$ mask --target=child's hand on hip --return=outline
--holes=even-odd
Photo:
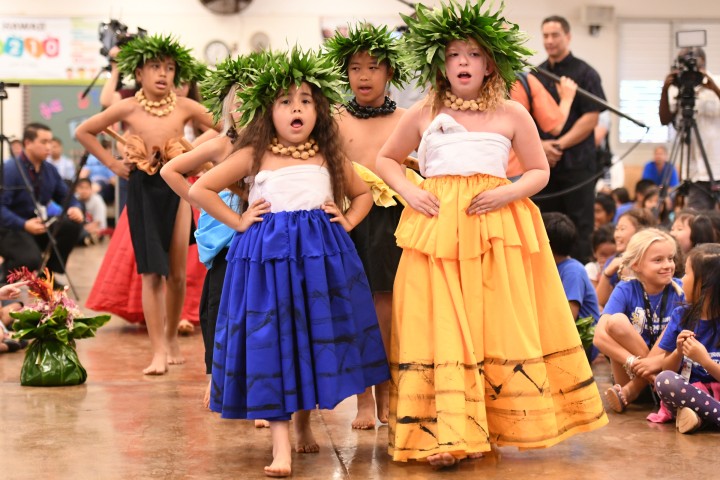
[[[338,223],[343,227],[346,232],[348,232],[354,227],[347,219],[342,212],[333,201],[326,201],[321,207],[323,211],[332,217],[330,220],[331,222]]]
[[[262,215],[270,212],[270,203],[261,198],[255,201],[240,217],[240,223],[237,229],[240,232],[244,232],[254,224],[263,220]]]

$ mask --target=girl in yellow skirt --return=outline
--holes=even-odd
[[[468,456],[477,458],[493,444],[532,448],[548,447],[576,433],[593,430],[608,423],[601,400],[572,318],[538,209],[528,198],[548,183],[549,169],[533,120],[521,105],[505,98],[529,51],[521,45],[525,38],[516,26],[495,13],[481,12],[482,2],[461,6],[453,1],[433,10],[417,4],[417,18],[404,17],[408,27],[406,47],[419,73],[419,84],[432,83],[431,95],[408,110],[378,155],[377,169],[381,177],[408,202],[395,235],[403,251],[394,286],[390,355],[391,375],[389,452],[395,461],[426,460],[434,465],[449,466]],[[404,178],[401,162],[416,148],[424,181],[419,188]],[[505,178],[509,149],[514,148],[526,171],[515,184]]]

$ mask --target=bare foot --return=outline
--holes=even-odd
[[[264,471],[267,476],[274,477],[283,477],[291,475],[291,464],[292,460],[291,447],[289,435],[289,421],[273,421],[270,426],[273,444],[273,461],[271,465],[264,467]]]
[[[428,463],[433,466],[442,468],[447,467],[453,466],[459,462],[456,458],[449,453],[440,453],[438,454],[432,455],[427,458]]]
[[[273,447],[273,461],[271,465],[263,467],[265,474],[270,477],[285,477],[291,475],[291,455],[290,446],[288,443],[287,446],[283,445],[282,447]]]
[[[293,414],[293,424],[295,435],[295,451],[298,453],[315,453],[319,452],[319,446],[316,441],[312,432],[310,422],[310,415],[311,411],[307,410],[301,410]]]
[[[186,319],[181,319],[178,325],[178,334],[183,335],[189,335],[193,333],[195,329],[194,325],[188,320]]]
[[[387,424],[389,416],[389,382],[382,382],[384,383],[375,386],[375,397],[377,412],[378,419],[380,423]]]
[[[256,419],[258,420],[254,420],[254,424],[255,428],[268,428],[271,426],[270,425],[269,421],[261,419]]]
[[[177,365],[185,363],[185,359],[181,354],[179,345],[176,338],[168,341],[168,346],[167,363],[171,365]]]
[[[143,375],[162,375],[168,371],[168,365],[166,361],[166,355],[162,354],[155,354],[150,365],[143,370]]]
[[[203,406],[208,409],[209,409],[210,396],[211,392],[211,380],[208,384],[204,393],[203,402]]]
[[[484,457],[482,452],[476,452],[474,453],[470,453],[467,458],[470,459],[476,459]]]
[[[353,429],[370,429],[375,427],[375,404],[371,386],[362,393],[357,395],[357,407],[358,409],[356,417],[351,424]]]

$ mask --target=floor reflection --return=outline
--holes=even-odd
[[[0,355],[0,466],[0,479],[116,479],[139,478],[195,479],[266,478],[261,468],[271,461],[271,445],[269,429],[255,429],[252,422],[223,420],[202,408],[201,401],[207,380],[204,372],[202,340],[199,333],[181,340],[182,352],[189,361],[183,366],[171,366],[168,375],[150,378],[141,374],[148,361],[149,341],[144,329],[116,318],[99,330],[96,338],[78,341],[79,356],[89,375],[85,386],[53,388],[21,387],[18,382],[23,353]],[[520,452],[511,448],[499,449],[447,471],[437,471],[422,463],[391,463],[387,454],[387,426],[365,431],[349,428],[355,413],[355,399],[348,399],[332,411],[318,411],[313,414],[313,430],[321,448],[320,454],[294,455],[294,479],[409,479],[448,478],[585,480],[670,477],[683,479],[716,474],[708,455],[720,446],[720,433],[708,429],[689,436],[677,434],[672,425],[654,425],[644,420],[652,405],[632,406],[625,415],[610,414],[610,424],[601,430],[577,436],[551,449]],[[77,249],[67,267],[82,299],[86,296],[103,254],[104,245]],[[594,367],[601,390],[609,386],[607,366]]]

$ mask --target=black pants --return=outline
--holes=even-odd
[[[216,326],[224,280],[227,267],[227,263],[226,256],[228,252],[228,248],[224,248],[215,256],[212,266],[207,272],[202,291],[199,309],[200,324],[205,347],[205,352],[206,374],[212,373],[212,367]]]
[[[594,227],[594,214],[595,182],[588,182],[588,184],[576,190],[543,200],[535,201],[542,212],[560,212],[566,214],[573,222],[577,230],[578,237],[573,250],[571,256],[584,264],[591,260],[592,254],[590,238]],[[562,191],[575,186],[588,179],[595,172],[591,171],[566,171],[554,172],[552,168],[548,185],[537,195],[544,195]]]
[[[6,272],[25,266],[32,271],[38,270],[42,262],[42,255],[50,240],[47,234],[33,235],[23,230],[0,229],[0,253],[5,259],[4,267]],[[50,227],[52,233],[57,243],[57,248],[63,263],[58,259],[54,249],[50,249],[51,255],[47,266],[52,272],[65,273],[63,267],[72,249],[76,244],[83,228],[82,224],[74,222],[68,219],[58,221]]]

